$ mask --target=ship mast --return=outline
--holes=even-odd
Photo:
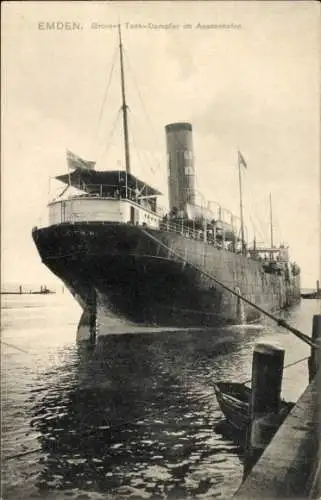
[[[123,50],[121,34],[121,29],[120,24],[118,25],[119,37],[120,63],[121,79],[122,104],[123,122],[124,138],[125,158],[125,162],[126,170],[127,174],[130,174],[130,153],[129,149],[128,128],[128,117],[127,115],[128,107],[126,103],[125,86],[124,70],[123,57]]]
[[[269,196],[270,214],[270,245],[272,249],[273,247],[273,227],[272,210],[272,201],[271,192]]]
[[[238,160],[239,178],[239,182],[240,202],[240,213],[241,233],[241,253],[244,254],[245,252],[244,228],[243,210],[242,193],[242,186],[241,169],[241,165],[242,161],[241,159],[240,152],[238,152]]]

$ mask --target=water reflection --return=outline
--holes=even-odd
[[[66,497],[95,500],[105,498],[195,498],[232,497],[242,478],[241,449],[222,430],[223,419],[215,398],[212,383],[219,380],[245,381],[250,378],[253,346],[258,339],[275,336],[286,348],[285,363],[290,363],[308,354],[309,348],[283,329],[271,324],[236,326],[220,329],[169,333],[162,331],[151,334],[133,334],[129,326],[127,335],[107,337],[92,350],[76,346],[74,337],[80,315],[73,299],[68,303],[57,296],[45,297],[11,296],[4,313],[2,340],[7,343],[3,349],[3,453],[6,458],[3,476],[6,486],[6,498],[30,498],[38,495],[58,499]],[[307,381],[307,366],[303,363],[284,372],[283,397],[294,402],[305,388]],[[286,315],[286,319],[303,332],[311,332],[312,315],[320,312],[315,301],[306,301]],[[18,345],[22,350],[13,350],[8,344]]]
[[[133,335],[111,336],[100,342],[96,350],[80,346],[75,359],[61,367],[54,378],[52,372],[44,373],[44,379],[49,378],[52,382],[38,397],[33,406],[31,425],[40,435],[38,439],[41,446],[43,467],[37,481],[37,487],[42,490],[55,489],[75,489],[108,493],[113,497],[134,495],[151,497],[186,498],[197,495],[218,495],[229,471],[237,465],[239,449],[233,442],[214,432],[214,425],[221,417],[209,380],[224,373],[224,364],[219,362],[223,355],[236,353],[242,338],[238,332],[232,331],[221,340],[217,330],[173,334]]]

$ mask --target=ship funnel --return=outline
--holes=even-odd
[[[192,125],[189,123],[172,123],[165,126],[166,134],[168,165],[168,177],[169,199],[170,210],[176,209],[180,212],[186,213],[186,204],[195,204],[195,179],[192,134]]]

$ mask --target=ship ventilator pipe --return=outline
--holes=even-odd
[[[313,342],[309,336],[301,332],[290,325],[286,321],[275,316],[235,291],[204,270],[195,265],[180,255],[157,238],[142,228],[141,230],[145,235],[165,249],[170,251],[170,253],[186,263],[192,268],[198,272],[204,275],[219,285],[219,286],[228,291],[254,308],[274,321],[280,326],[284,327],[292,333],[297,337],[312,347],[319,349],[319,345]]]

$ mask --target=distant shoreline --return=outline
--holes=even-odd
[[[34,294],[38,295],[42,295],[55,294],[56,292],[51,290],[47,290],[45,291],[21,291],[23,292],[15,291],[0,291],[1,295],[34,295]]]

